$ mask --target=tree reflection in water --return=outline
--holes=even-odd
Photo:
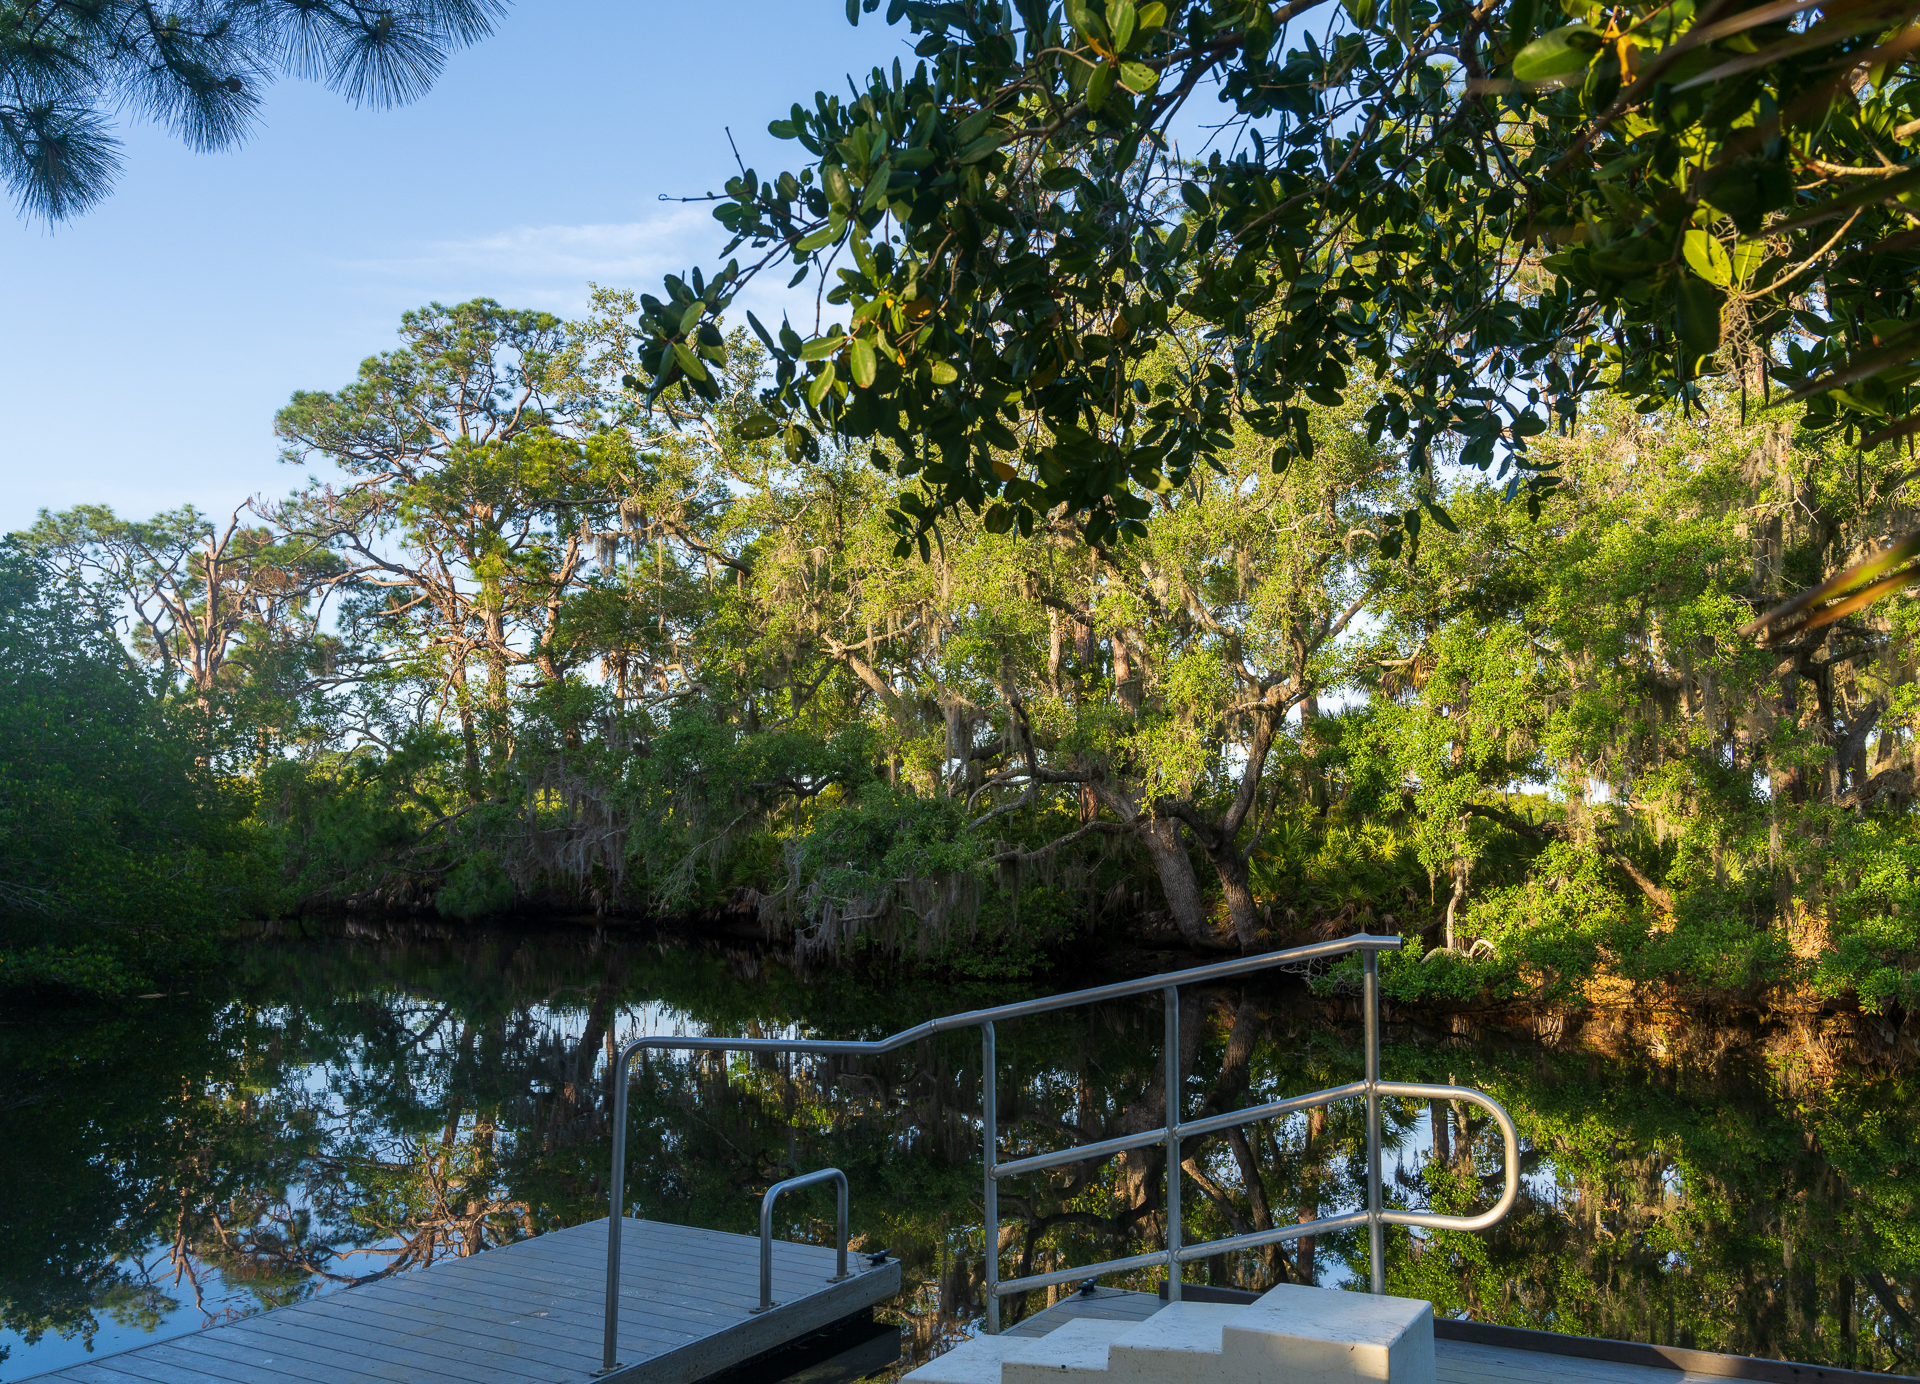
[[[107,1012],[10,1009],[0,1026],[0,1334],[8,1377],[66,1363],[94,1344],[124,1346],[604,1215],[609,1054],[639,1031],[878,1036],[928,1016],[1010,996],[948,984],[870,986],[838,973],[804,978],[760,959],[622,940],[621,935],[362,929],[359,936],[262,938],[236,950],[223,983]],[[1509,1220],[1487,1235],[1390,1236],[1389,1288],[1481,1320],[1883,1370],[1920,1370],[1920,1107],[1909,1038],[1835,1018],[1779,1024],[1694,1022],[1657,1061],[1614,1031],[1544,1040],[1388,1023],[1385,1068],[1395,1078],[1476,1085],[1506,1102],[1524,1135],[1526,1190]],[[918,1357],[981,1311],[978,1042],[954,1034],[878,1061],[653,1056],[635,1069],[628,1181],[631,1213],[750,1233],[759,1194],[773,1179],[832,1163],[850,1175],[856,1244],[898,1254],[910,1285],[897,1307]],[[1000,1030],[1003,1158],[1158,1126],[1164,1115],[1160,1011],[1151,1000],[1022,1021]],[[1351,1005],[1276,986],[1193,993],[1182,1009],[1189,1118],[1354,1079],[1361,1063]],[[1188,1241],[1245,1233],[1357,1205],[1364,1175],[1358,1102],[1186,1144]],[[1036,1273],[1149,1248],[1163,1237],[1163,1150],[1003,1183],[1002,1273]],[[1387,1102],[1391,1201],[1461,1211],[1498,1187],[1498,1135],[1464,1107]],[[1193,1280],[1236,1286],[1365,1280],[1364,1239],[1341,1233],[1192,1264]],[[825,1241],[833,1233],[830,1198],[813,1192],[781,1202],[782,1234]],[[1013,1317],[1046,1305],[1045,1292],[1007,1303]]]

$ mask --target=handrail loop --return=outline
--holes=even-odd
[[[1489,1228],[1511,1211],[1520,1190],[1518,1136],[1510,1116],[1494,1099],[1469,1087],[1381,1081],[1376,1088],[1381,1097],[1464,1100],[1489,1110],[1502,1136],[1504,1186],[1501,1198],[1489,1209],[1471,1217],[1383,1209],[1378,1215],[1382,1224],[1468,1232]],[[1176,1258],[1183,1263],[1368,1224],[1373,1220],[1370,1211],[1357,1211],[1177,1248]],[[1181,1125],[1178,1131],[1183,1139],[1368,1094],[1366,1082],[1356,1082],[1288,1100],[1253,1107]],[[1165,1262],[1165,1250],[1007,1281],[998,1286],[1004,1295]],[[995,1177],[1078,1161],[1112,1151],[1101,1143],[996,1166]],[[1144,1137],[1130,1137],[1126,1147],[1142,1147],[1164,1138],[1164,1130],[1154,1130]]]
[[[836,1275],[828,1281],[839,1282],[851,1277],[848,1267],[848,1218],[849,1197],[848,1182],[842,1170],[829,1167],[774,1183],[763,1196],[760,1215],[760,1305],[750,1310],[755,1313],[768,1311],[775,1305],[772,1299],[772,1215],[775,1203],[782,1194],[830,1181],[837,1184],[836,1242],[838,1255]]]
[[[1467,1088],[1384,1082],[1379,1073],[1379,952],[1400,950],[1403,938],[1364,934],[1117,983],[936,1018],[883,1038],[871,1040],[758,1039],[721,1037],[633,1038],[620,1049],[613,1063],[613,1139],[602,1374],[615,1369],[629,1076],[633,1059],[648,1049],[720,1052],[804,1053],[845,1056],[886,1054],[936,1034],[978,1027],[982,1038],[982,1146],[984,1181],[986,1331],[998,1333],[1000,1297],[1034,1288],[1154,1265],[1166,1266],[1168,1299],[1179,1300],[1182,1264],[1202,1257],[1364,1224],[1369,1228],[1372,1292],[1384,1292],[1384,1226],[1390,1224],[1473,1231],[1494,1224],[1511,1209],[1519,1189],[1517,1135],[1510,1117],[1492,1098]],[[1366,1075],[1363,1081],[1194,1121],[1184,1119],[1184,1085],[1179,1038],[1179,987],[1355,953],[1363,957]],[[998,1159],[996,1022],[1157,991],[1161,991],[1165,1012],[1164,1074],[1167,1117],[1160,1129],[1002,1163]],[[1367,1098],[1367,1209],[1203,1244],[1181,1243],[1182,1140],[1356,1096]],[[1148,1253],[1009,1281],[999,1279],[998,1182],[1005,1177],[1098,1158],[1163,1143],[1168,1160],[1166,1248]],[[1490,1110],[1505,1140],[1505,1188],[1495,1207],[1474,1217],[1384,1210],[1381,1202],[1381,1096],[1463,1099]],[[847,1191],[844,1175],[829,1168],[770,1187],[762,1204],[762,1309],[771,1304],[771,1206],[780,1191],[838,1178],[840,1271],[846,1275]]]

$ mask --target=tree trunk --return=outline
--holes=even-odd
[[[1208,850],[1207,854],[1219,877],[1236,939],[1243,951],[1252,951],[1258,944],[1258,930],[1264,920],[1251,887],[1246,862],[1229,842],[1218,850]]]
[[[1456,857],[1451,866],[1453,889],[1446,911],[1442,937],[1442,946],[1450,950],[1455,949],[1455,921],[1457,909],[1464,898],[1466,889],[1466,879],[1463,861]]]
[[[1126,632],[1115,633],[1112,641],[1113,659],[1113,673],[1116,695],[1123,709],[1130,715],[1138,715],[1142,704],[1142,679],[1134,667]]]
[[[1194,947],[1211,948],[1218,944],[1206,920],[1196,877],[1182,841],[1180,823],[1166,819],[1149,819],[1136,822],[1139,833],[1159,876],[1170,914],[1183,940]]]
[[[455,648],[450,680],[454,695],[454,703],[460,726],[463,756],[463,772],[469,801],[478,801],[481,796],[481,774],[477,736],[475,731],[469,684],[466,675],[464,651]]]

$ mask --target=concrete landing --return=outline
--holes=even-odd
[[[1249,1304],[1175,1303],[1134,1321],[1078,1317],[1043,1335],[976,1337],[905,1377],[921,1384],[1436,1384],[1432,1308],[1423,1302],[1282,1284]]]
[[[1433,1322],[1434,1384],[1729,1384],[1737,1379],[1762,1384],[1920,1384],[1920,1380],[1803,1363],[1730,1356],[1679,1348],[1582,1337],[1458,1320]],[[1156,1295],[1103,1287],[1076,1294],[1008,1328],[1004,1335],[967,1341],[907,1377],[923,1384],[1002,1384],[1002,1360],[1071,1325],[1090,1323],[1138,1327],[1103,1340],[1109,1369],[1085,1376],[1102,1384],[1119,1384],[1129,1358],[1159,1380],[1191,1379],[1193,1371],[1209,1367],[1216,1322],[1224,1345],[1225,1323],[1260,1297],[1232,1290],[1188,1284],[1189,1300],[1170,1305]],[[1190,1353],[1186,1361],[1152,1358],[1148,1352],[1169,1349]],[[1126,1353],[1114,1348],[1123,1337],[1129,1342]],[[1297,1381],[1296,1374],[1274,1376]]]

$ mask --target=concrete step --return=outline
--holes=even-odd
[[[1425,1301],[1282,1284],[1240,1310],[1241,1315],[1223,1328],[1222,1382],[1233,1384],[1436,1384],[1431,1304]]]
[[[1002,1364],[1001,1384],[1105,1384],[1111,1377],[1108,1371],[1110,1345],[1141,1323],[1081,1318],[1071,1321],[1032,1343],[1034,1349],[1009,1354]]]
[[[1246,1311],[1245,1305],[1184,1302],[1173,1302],[1116,1338],[1109,1349],[1109,1379],[1112,1384],[1219,1384],[1223,1379],[1223,1329]]]
[[[904,1376],[902,1384],[912,1380],[917,1384],[1000,1384],[1001,1363],[1009,1349],[1038,1342],[1023,1339],[982,1334],[963,1341]]]
[[[902,1384],[1063,1384],[1069,1381],[1107,1380],[1107,1343],[1139,1323],[1076,1318],[1043,1337],[977,1336],[965,1341],[903,1377]]]

